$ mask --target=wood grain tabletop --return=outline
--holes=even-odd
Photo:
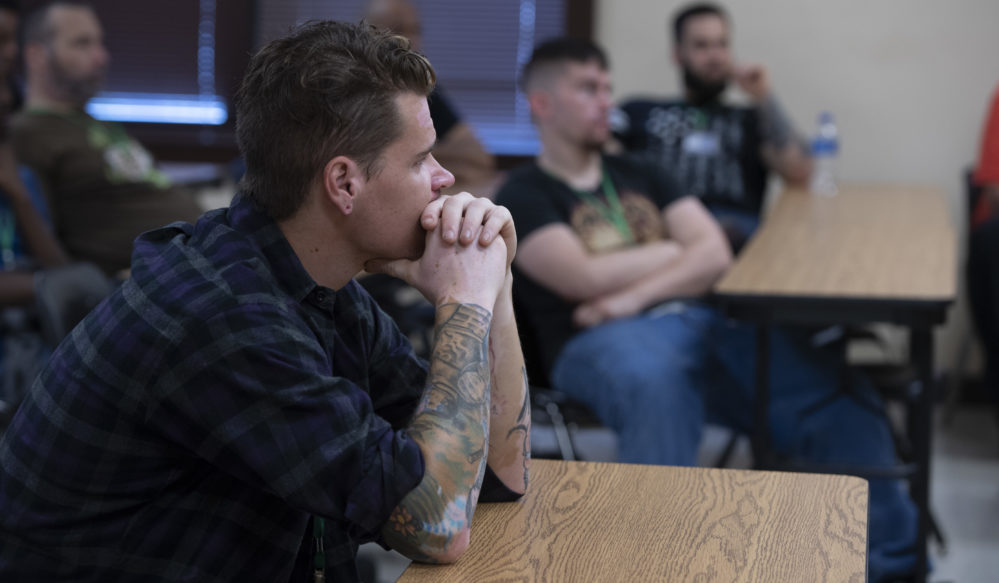
[[[943,192],[936,188],[893,185],[844,185],[837,196],[825,197],[794,189],[784,192],[756,235],[747,245],[733,266],[717,285],[715,291],[719,295],[826,297],[923,301],[951,301],[956,293],[957,257],[955,232]]]
[[[453,565],[411,565],[400,579],[400,583],[433,582],[640,582],[644,581],[751,582],[863,582],[866,574],[868,485],[862,478],[843,476],[545,460],[532,460],[530,492],[516,503],[480,504],[475,514],[469,551]]]

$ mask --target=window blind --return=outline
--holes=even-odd
[[[498,2],[489,0],[415,0],[423,28],[423,51],[434,65],[440,85],[465,121],[471,124],[491,152],[498,154],[522,155],[536,153],[538,146],[526,103],[517,86],[518,73],[539,41],[566,34],[566,0],[523,0]],[[365,0],[258,0],[256,46],[286,33],[293,26],[311,19],[333,19],[354,22],[361,20]]]

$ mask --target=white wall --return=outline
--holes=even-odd
[[[827,109],[836,114],[841,136],[841,172],[843,180],[930,184],[944,188],[950,198],[952,214],[963,240],[965,211],[962,171],[975,160],[988,99],[999,81],[999,0],[727,0],[734,26],[733,51],[738,60],[767,64],[778,96],[801,131],[812,133],[818,112]],[[670,61],[666,22],[681,3],[676,0],[596,0],[596,36],[611,58],[617,99],[637,94],[674,95],[678,90],[678,73]],[[938,337],[942,342],[936,362],[949,367],[961,337],[969,332],[964,306],[953,312],[945,330]]]

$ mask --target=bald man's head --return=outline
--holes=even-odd
[[[369,23],[377,27],[390,30],[394,33],[405,37],[409,40],[412,48],[417,51],[421,50],[422,34],[422,27],[416,7],[410,0],[370,0],[367,4],[364,19]]]

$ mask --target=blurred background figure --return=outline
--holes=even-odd
[[[10,116],[23,101],[12,74],[18,54],[19,7],[17,1],[0,1],[0,433],[4,429],[37,373],[55,346],[72,326],[110,290],[109,284],[93,266],[82,264],[70,265],[67,255],[53,234],[49,210],[36,178],[29,168],[19,165],[9,140],[8,127]]]
[[[143,232],[179,220],[193,223],[202,212],[189,192],[171,187],[167,178],[156,169],[153,156],[118,124],[99,121],[84,111],[87,102],[97,93],[105,80],[109,59],[97,14],[88,6],[70,2],[54,2],[29,15],[25,24],[25,62],[27,77],[26,109],[12,120],[12,139],[18,158],[37,173],[50,202],[57,235],[71,257],[94,262],[110,275],[129,267],[133,240]]]
[[[754,425],[756,326],[730,320],[705,299],[733,259],[720,227],[700,200],[670,178],[671,166],[601,154],[610,135],[611,83],[606,55],[594,43],[565,37],[540,44],[525,67],[522,82],[543,147],[535,162],[511,171],[496,200],[511,211],[519,238],[514,267],[514,291],[521,323],[532,331],[552,387],[587,404],[618,436],[618,462],[694,466],[707,418],[747,433]],[[842,364],[835,353],[814,348],[807,333],[778,325],[770,331],[769,430],[780,453],[830,470],[843,465],[890,470],[898,462],[892,437],[880,400],[868,378],[851,374],[849,398],[840,390]],[[871,477],[870,486],[869,580],[890,581],[909,572],[915,563],[916,508],[898,480]]]
[[[999,87],[992,98],[982,135],[980,154],[972,180],[978,196],[973,201],[972,229],[970,234],[966,274],[973,324],[984,349],[986,365],[984,380],[988,394],[999,404],[999,211],[999,134]]]
[[[437,133],[438,141],[432,153],[437,160],[455,176],[455,185],[447,191],[452,193],[466,191],[479,196],[492,197],[500,182],[494,158],[484,147],[470,125],[466,123],[438,85],[428,99],[429,108]],[[410,0],[369,0],[364,16],[366,21],[380,28],[386,28],[408,39],[415,50],[421,51],[422,39],[422,26],[416,7]]]
[[[731,36],[729,17],[722,7],[707,3],[686,5],[677,10],[672,21],[673,60],[680,70],[684,95],[674,99],[636,99],[625,102],[621,108],[623,115],[617,121],[618,137],[628,151],[646,154],[669,170],[679,182],[684,192],[699,197],[721,223],[736,252],[756,228],[766,192],[769,172],[776,172],[789,185],[807,185],[811,166],[808,152],[774,94],[768,71],[763,65],[737,65],[730,50]],[[731,105],[724,101],[725,90],[734,83],[753,101],[749,107]]]

